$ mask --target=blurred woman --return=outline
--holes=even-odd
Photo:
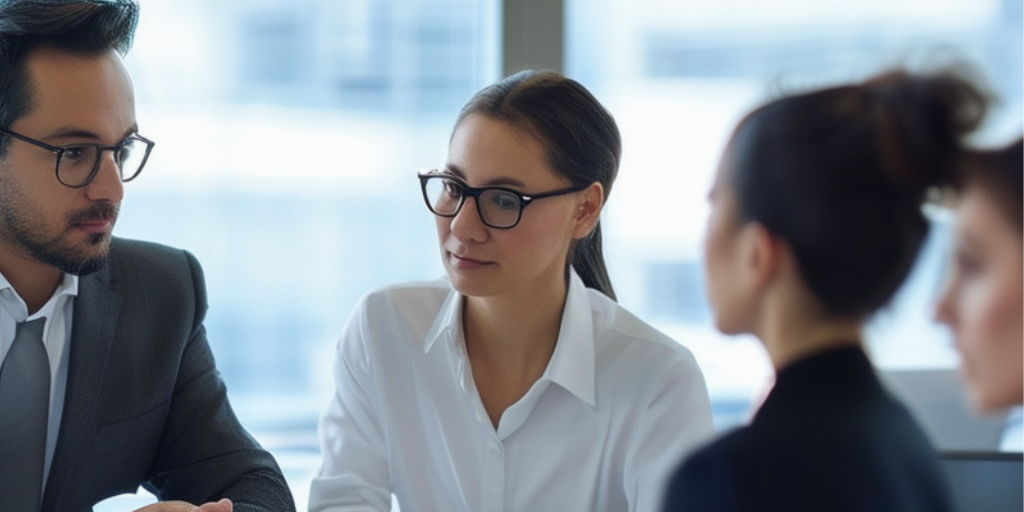
[[[978,411],[987,412],[1021,405],[1024,400],[1024,237],[1022,197],[1024,193],[1024,146],[1019,139],[1004,148],[976,153],[967,157],[959,187],[952,271],[948,284],[936,307],[936,317],[952,329],[955,339],[955,345],[961,356],[960,372],[965,382],[969,400]],[[1003,444],[1018,451],[1022,443],[1022,434],[1018,431]]]
[[[740,122],[726,148],[712,188],[704,254],[707,290],[717,328],[727,334],[752,333],[763,343],[776,373],[775,385],[749,425],[729,433],[690,457],[672,478],[664,511],[949,511],[949,496],[934,450],[905,407],[885,392],[864,350],[863,329],[866,320],[892,297],[911,267],[930,225],[920,209],[929,189],[952,179],[963,136],[978,126],[986,106],[983,96],[968,82],[952,75],[918,76],[896,70],[856,85],[842,86],[781,98],[757,109]]]
[[[656,509],[663,492],[664,478],[680,456],[712,433],[711,410],[703,377],[690,352],[617,305],[602,255],[599,216],[617,172],[621,147],[618,129],[611,115],[579,83],[554,73],[522,72],[480,91],[461,111],[451,137],[446,166],[418,177],[427,208],[435,215],[439,247],[448,280],[397,285],[372,292],[361,301],[340,338],[335,368],[336,392],[320,423],[324,463],[311,488],[310,510],[389,510],[393,493],[403,511],[627,511]]]

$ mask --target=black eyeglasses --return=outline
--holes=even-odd
[[[584,190],[587,186],[572,187],[538,194],[524,194],[511,189],[500,187],[490,187],[476,188],[468,186],[465,182],[453,176],[432,172],[418,175],[424,199],[431,212],[442,217],[455,217],[461,209],[467,196],[475,198],[477,210],[481,220],[486,225],[494,228],[507,229],[514,227],[520,221],[523,209],[535,200],[563,195]]]
[[[0,133],[47,150],[56,155],[55,174],[60,183],[71,188],[81,188],[87,186],[95,177],[98,172],[103,151],[113,152],[119,173],[119,177],[122,182],[128,182],[138,176],[146,162],[155,143],[136,134],[128,137],[119,143],[112,146],[103,146],[92,144],[80,144],[58,147],[28,137],[0,127]]]

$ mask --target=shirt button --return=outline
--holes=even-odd
[[[492,449],[490,453],[492,457],[496,459],[501,457],[501,452],[500,450],[495,448],[496,449]]]

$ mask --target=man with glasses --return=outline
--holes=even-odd
[[[207,342],[202,320],[207,306],[200,264],[189,253],[153,244],[111,237],[125,183],[140,174],[155,144],[137,132],[132,85],[120,57],[129,47],[139,13],[135,0],[0,0],[0,512],[85,511],[101,500],[145,486],[162,501],[143,510],[294,511],[294,504],[277,463],[243,429],[230,408]]]

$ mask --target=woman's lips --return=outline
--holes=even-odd
[[[460,269],[471,269],[480,268],[491,264],[491,263],[473,259],[468,257],[462,256],[449,252],[450,259],[453,267]]]

